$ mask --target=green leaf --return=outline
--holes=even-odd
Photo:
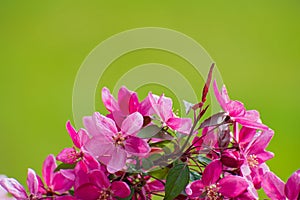
[[[169,168],[167,167],[163,167],[165,168],[161,168],[161,169],[149,172],[148,173],[149,175],[158,179],[164,180],[165,178],[166,180],[166,177],[169,171]]]
[[[56,172],[62,169],[74,169],[76,165],[76,163],[72,164],[62,163],[61,164],[60,163],[54,171],[55,172]]]
[[[150,159],[145,158],[145,159],[142,160],[142,166],[143,170],[147,170],[151,169],[154,165],[153,161]]]
[[[155,125],[151,125],[146,127],[142,129],[141,129],[137,135],[140,138],[151,138],[155,135],[161,131],[161,128]]]
[[[185,188],[189,181],[189,169],[187,165],[185,164],[177,164],[179,165],[175,165],[172,169],[171,168],[167,176],[165,188],[165,196],[164,200],[172,200],[180,194]]]
[[[199,173],[192,171],[190,171],[190,182],[197,181],[195,180],[200,180],[201,179],[201,175]]]
[[[202,155],[199,155],[198,157],[198,161],[202,164],[206,166],[207,165],[212,161],[212,160]]]

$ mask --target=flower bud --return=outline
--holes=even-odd
[[[223,151],[221,157],[221,161],[225,166],[233,168],[238,168],[242,165],[244,160],[241,156],[238,150],[227,149]]]

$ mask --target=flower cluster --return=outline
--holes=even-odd
[[[257,190],[262,188],[268,197],[275,200],[280,199],[300,200],[300,169],[292,174],[286,184],[270,170],[265,162],[275,156],[266,149],[274,134],[273,130],[261,122],[259,113],[255,110],[247,110],[241,102],[230,99],[224,85],[220,91],[215,80],[212,84],[215,96],[223,110],[203,120],[207,110],[206,99],[211,82],[213,66],[212,66],[202,92],[201,101],[195,104],[184,102],[186,106],[186,115],[190,114],[194,117],[181,118],[173,110],[172,99],[163,95],[158,96],[150,92],[144,100],[139,101],[137,93],[123,87],[119,90],[117,101],[106,87],[102,89],[102,100],[108,112],[107,116],[96,112],[91,116],[83,117],[84,128],[75,131],[69,120],[65,126],[73,143],[73,147],[62,149],[58,156],[50,155],[44,160],[41,178],[33,169],[28,169],[27,181],[28,191],[16,179],[0,176],[0,199],[35,200],[86,200],[123,199],[146,200],[156,196],[167,200],[202,199],[211,200],[232,199],[237,200],[258,199]]]

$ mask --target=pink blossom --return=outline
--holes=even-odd
[[[205,167],[201,180],[197,180],[191,183],[187,186],[186,191],[189,197],[194,198],[203,198],[207,197],[209,199],[223,199],[222,197],[232,198],[236,197],[240,195],[247,190],[248,184],[246,180],[242,177],[238,176],[228,175],[223,178],[219,178],[222,172],[222,164],[219,160],[215,160]]]
[[[83,129],[80,129],[77,133],[76,131],[69,121],[68,121],[66,125],[66,128],[73,142],[74,146],[76,146],[72,148],[65,148],[57,155],[56,159],[60,161],[65,163],[72,164],[76,163],[78,159],[84,156],[83,151],[83,146],[89,139],[88,133]],[[81,150],[77,151],[76,148],[75,148],[76,147],[79,149]]]
[[[14,197],[10,197],[8,196],[8,192],[2,187],[1,186],[1,182],[0,184],[0,199],[3,200],[15,200],[15,198]],[[0,182],[1,180],[1,179],[8,178],[4,175],[0,175]]]
[[[214,90],[215,95],[219,103],[224,111],[229,115],[231,120],[240,124],[244,126],[256,129],[267,130],[269,130],[267,126],[261,123],[260,117],[259,113],[255,110],[246,110],[244,106],[241,102],[233,100],[230,100],[225,85],[222,86],[221,92],[219,92],[216,80],[215,80],[213,84]]]
[[[240,147],[242,150],[242,155],[244,158],[244,163],[241,167],[242,174],[246,177],[247,176],[251,175],[255,188],[260,188],[261,179],[264,174],[268,169],[266,165],[265,164],[266,161],[274,157],[273,153],[265,150],[268,145],[274,134],[274,133],[271,129],[264,131],[256,132],[255,130],[246,128],[247,129],[241,130],[241,133],[245,134],[249,133],[249,135],[253,135],[255,131],[255,134],[250,142],[248,137],[246,137],[242,136],[240,142]]]
[[[15,198],[18,200],[32,200],[40,198],[42,195],[41,191],[38,189],[40,188],[42,183],[41,183],[40,179],[32,169],[28,169],[27,180],[27,184],[29,191],[29,196],[26,192],[25,188],[16,180],[12,178],[4,178],[0,179],[0,186],[1,186],[9,193]]]
[[[300,197],[300,169],[299,169],[291,175],[286,184],[278,177],[275,174],[271,172],[267,172],[264,176],[264,178],[262,182],[262,187],[265,192],[269,198],[276,200],[284,200],[287,198],[290,200],[298,200]]]
[[[146,156],[150,152],[150,148],[147,142],[135,136],[142,127],[143,123],[143,118],[141,114],[137,112],[131,114],[123,121],[121,126],[121,130],[119,131],[114,121],[113,120],[98,113],[95,113],[92,118],[93,121],[89,121],[89,123],[84,123],[88,131],[93,137],[85,144],[85,148],[94,156],[103,163],[107,165],[107,170],[111,173],[117,172],[122,169],[125,165],[127,157],[132,155],[142,157]]]
[[[90,172],[89,172],[86,177],[83,178],[87,180],[83,184],[76,189],[74,195],[77,199],[84,200],[95,200],[102,199],[113,200],[119,198],[125,198],[129,196],[131,192],[130,188],[129,187],[125,182],[121,181],[115,181],[111,183],[110,184],[109,180],[102,171],[98,170],[94,170]]]
[[[148,97],[155,114],[157,114],[161,121],[163,127],[166,126],[181,133],[185,134],[189,134],[191,129],[192,121],[190,118],[180,118],[175,115],[172,110],[172,100],[169,98],[162,95],[159,97],[156,96],[151,93],[149,93]]]
[[[74,170],[61,170],[54,172],[57,167],[56,161],[54,156],[51,153],[45,160],[43,164],[42,171],[42,175],[45,182],[45,183],[44,187],[43,185],[44,193],[50,196],[51,195],[55,196],[58,193],[62,193],[66,192],[73,187],[74,182],[75,178],[74,174]]]
[[[122,86],[119,90],[118,94],[118,98],[117,102],[110,92],[108,88],[104,87],[102,90],[102,100],[106,108],[110,113],[108,116],[114,120],[119,128],[120,128],[123,121],[127,116],[135,112],[139,112],[142,116],[149,116],[151,111],[151,106],[147,96],[142,102],[138,102],[138,98],[136,93],[129,90],[124,86]]]

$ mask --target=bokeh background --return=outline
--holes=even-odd
[[[203,46],[216,62],[232,98],[241,100],[250,109],[256,109],[260,111],[263,121],[276,131],[268,150],[275,152],[275,158],[268,162],[270,168],[285,181],[300,166],[299,157],[300,135],[298,131],[300,107],[299,83],[300,65],[300,1],[295,0],[279,1],[274,0],[258,1],[204,1],[192,0],[187,2],[179,1],[84,1],[71,0],[31,1],[2,0],[0,4],[0,104],[0,173],[17,179],[24,184],[28,167],[40,172],[43,160],[50,153],[56,154],[63,148],[72,144],[65,129],[65,123],[69,118],[72,122],[72,90],[77,71],[84,59],[92,49],[102,41],[115,34],[133,28],[152,26],[168,28],[179,31],[193,38]],[[124,56],[114,62],[104,81],[99,84],[99,89],[104,85],[112,86],[117,77],[129,67],[144,63],[155,62],[184,68],[187,64],[177,56],[153,50],[141,50]],[[168,89],[149,85],[144,87],[141,93],[146,95],[145,90],[164,91]],[[99,95],[95,97],[97,110],[104,111]]]

